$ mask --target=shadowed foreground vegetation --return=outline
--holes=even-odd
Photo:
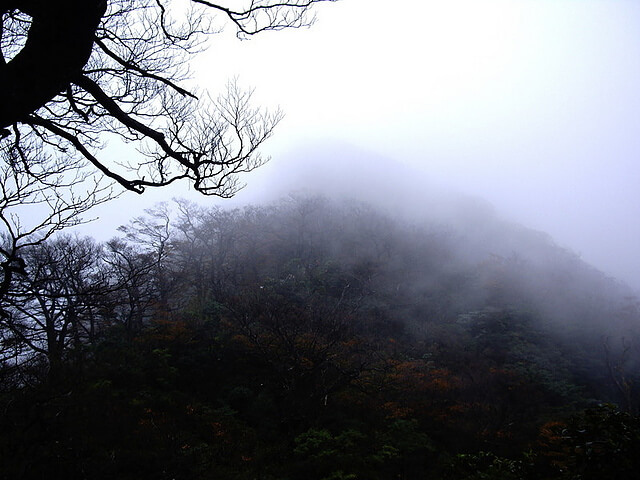
[[[321,198],[293,197],[272,206],[236,210],[204,209],[183,202],[159,207],[121,229],[122,236],[104,244],[76,237],[61,237],[34,247],[26,255],[27,271],[3,301],[1,313],[0,477],[10,479],[318,479],[630,479],[639,468],[640,424],[638,417],[638,305],[625,289],[537,233],[502,223],[489,215],[475,219],[474,227],[466,231],[426,222],[402,223],[359,203],[337,204]]]

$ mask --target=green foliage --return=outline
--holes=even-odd
[[[325,429],[310,429],[295,438],[295,446],[294,451],[297,461],[297,472],[307,478],[316,478],[322,480],[327,480],[331,478],[358,478],[360,473],[366,469],[367,459],[367,450],[370,446],[370,442],[363,433],[352,429],[346,430],[334,435]]]
[[[567,422],[554,425],[544,438],[544,457],[557,472],[557,478],[576,480],[592,480],[605,478],[616,479],[629,479],[635,477],[640,468],[640,459],[637,454],[640,449],[640,417],[623,412],[611,405],[602,405],[595,408],[588,409],[578,415],[572,416]]]
[[[446,474],[448,478],[459,480],[525,480],[530,478],[530,471],[526,462],[520,460],[516,460],[500,457],[490,452],[482,451],[474,454],[458,454],[452,462],[448,469]]]

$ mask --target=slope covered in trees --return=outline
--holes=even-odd
[[[59,237],[28,250],[28,270],[7,294],[0,325],[2,357],[0,377],[2,477],[7,478],[227,478],[232,479],[625,478],[639,466],[630,452],[638,446],[638,305],[625,288],[557,246],[544,235],[501,222],[487,212],[475,211],[465,229],[429,222],[396,220],[365,204],[305,196],[292,196],[273,205],[232,210],[200,207],[184,202],[160,206],[121,228],[121,236],[103,245],[87,238]]]

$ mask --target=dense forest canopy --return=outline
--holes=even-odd
[[[181,201],[159,205],[121,228],[119,236],[108,242],[63,235],[28,249],[28,270],[9,293],[0,327],[1,339],[2,471],[6,478],[42,478],[44,474],[68,478],[348,478],[602,478],[610,471],[622,478],[638,466],[628,452],[638,446],[638,304],[626,288],[557,246],[548,237],[502,221],[485,211],[467,231],[424,220],[401,221],[359,201],[335,201],[319,196],[292,195],[274,204],[229,210]]]

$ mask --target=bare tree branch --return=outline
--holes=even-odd
[[[2,238],[0,253],[0,298],[23,267],[19,251],[81,221],[91,207],[116,196],[121,189],[142,193],[148,187],[161,187],[186,179],[201,194],[231,197],[242,187],[239,175],[255,169],[267,160],[259,155],[259,147],[271,136],[283,114],[254,108],[251,104],[251,91],[241,90],[234,81],[215,101],[206,93],[202,95],[188,85],[190,59],[202,50],[205,39],[230,23],[242,38],[267,30],[301,27],[312,23],[311,8],[317,3],[334,0],[249,0],[242,2],[214,2],[189,0],[0,0],[0,234]],[[141,154],[114,161],[102,157],[105,137],[138,150]]]

